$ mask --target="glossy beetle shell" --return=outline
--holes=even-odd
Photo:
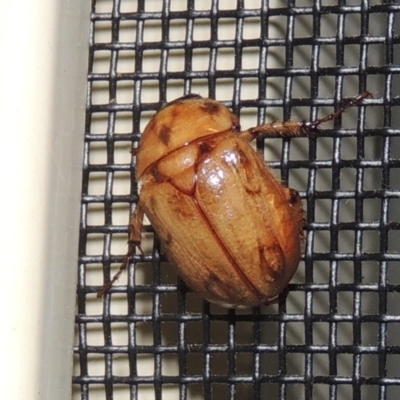
[[[232,129],[233,125],[237,130],[239,122],[236,116],[220,103],[212,100],[200,98],[196,96],[192,96],[184,100],[177,100],[169,104],[160,110],[152,119],[147,126],[142,136],[137,160],[136,171],[136,175],[139,180],[146,168],[155,163],[165,156],[181,148],[186,148],[194,140],[214,134]]]
[[[299,262],[303,213],[300,200],[296,192],[281,185],[247,141],[240,136],[238,119],[220,102],[195,96],[181,99],[167,105],[156,114],[145,129],[137,154],[137,178],[141,181],[140,204],[159,236],[168,258],[177,268],[180,275],[191,288],[210,301],[228,307],[251,307],[269,303],[276,300],[286,287],[296,270]]]

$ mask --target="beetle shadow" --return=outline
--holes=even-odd
[[[162,355],[162,375],[180,377],[204,377],[206,368],[210,368],[210,374],[225,380],[232,375],[231,368],[235,367],[235,375],[254,376],[255,370],[254,355],[252,351],[247,352],[237,351],[233,360],[227,349],[230,339],[234,338],[234,347],[244,345],[252,346],[254,339],[253,322],[247,317],[253,313],[253,309],[241,310],[230,310],[209,303],[195,293],[180,279],[172,265],[163,260],[159,265],[158,275],[160,291],[159,298],[159,312],[161,322],[152,326],[142,324],[142,331],[140,335],[150,337],[160,335],[162,348],[166,350]],[[206,382],[187,384],[187,390],[191,399],[204,399]],[[210,384],[213,395],[219,395],[223,398],[228,398],[230,385],[214,382]],[[235,389],[242,396],[252,397],[254,390],[251,384],[236,384]],[[152,269],[148,264],[143,267],[144,278],[149,283],[154,277]],[[153,330],[159,328],[159,333]]]

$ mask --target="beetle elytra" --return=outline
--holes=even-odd
[[[131,218],[130,243],[128,253],[118,273],[98,293],[99,298],[109,289],[131,260],[136,247],[140,247],[142,226],[144,214],[148,217],[163,245],[168,259],[172,262],[187,285],[211,302],[227,307],[250,307],[274,303],[283,298],[286,289],[299,264],[303,234],[303,211],[300,197],[295,190],[283,186],[266,166],[260,156],[249,144],[254,138],[271,136],[290,137],[313,135],[320,124],[338,117],[343,111],[370,96],[370,92],[364,92],[329,116],[310,122],[275,122],[240,131],[238,118],[226,107],[217,101],[194,95],[185,96],[168,104],[155,114],[145,129],[137,152],[136,177],[141,184],[140,199]]]

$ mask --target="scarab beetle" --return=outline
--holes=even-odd
[[[315,132],[321,123],[334,119],[346,109],[371,95],[366,91],[331,115],[313,122],[276,122],[241,131],[238,119],[229,109],[219,102],[196,95],[187,95],[168,104],[155,114],[143,133],[137,153],[136,177],[141,184],[140,199],[131,220],[130,250],[127,257],[116,276],[98,293],[101,297],[109,288],[129,262],[134,246],[140,246],[142,222],[145,213],[159,237],[168,258],[175,266],[187,285],[211,302],[227,307],[252,307],[279,301],[298,266],[301,255],[301,243],[303,236],[303,211],[300,197],[295,190],[283,186],[264,163],[260,156],[248,143],[257,137],[274,136],[288,137],[307,136]]]

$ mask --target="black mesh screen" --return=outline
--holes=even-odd
[[[400,233],[400,142],[399,138],[400,6],[397,1],[339,0],[230,0],[92,0],[87,100],[78,275],[74,385],[73,399],[364,399],[398,399],[400,395]],[[140,140],[140,134],[150,117],[165,103],[190,92],[220,100],[240,116],[243,129],[269,120],[314,119],[328,114],[346,100],[367,89],[374,95],[333,122],[323,126],[316,139],[259,139],[255,145],[279,177],[300,192],[306,212],[304,256],[290,287],[290,294],[282,304],[241,311],[227,310],[207,303],[185,286],[168,263],[149,223],[145,225],[143,258],[140,254],[102,301],[96,298],[96,291],[116,272],[126,252],[129,217],[137,202],[139,190],[133,174],[135,163],[129,151]]]

